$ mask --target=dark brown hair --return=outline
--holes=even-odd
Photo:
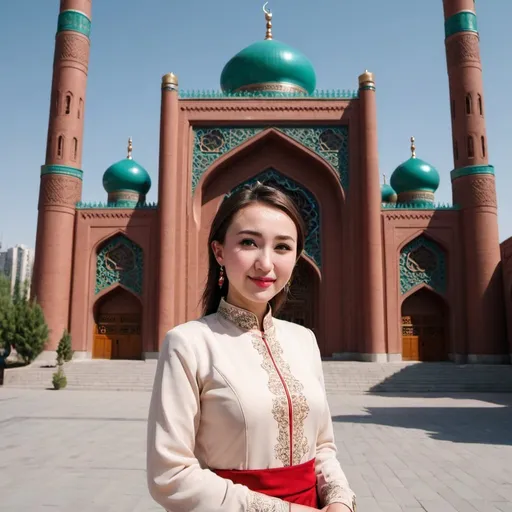
[[[229,282],[226,275],[222,288],[218,286],[220,268],[213,251],[212,246],[214,240],[224,245],[226,233],[235,215],[244,208],[254,204],[259,204],[279,209],[291,218],[297,228],[297,260],[300,256],[304,248],[305,236],[305,226],[302,216],[292,199],[283,192],[275,188],[258,183],[253,186],[242,189],[225,198],[218,211],[212,223],[208,240],[209,266],[207,280],[202,299],[203,314],[207,315],[216,312],[221,299],[227,295],[229,287]],[[288,285],[269,301],[274,315],[285,304],[288,292]]]

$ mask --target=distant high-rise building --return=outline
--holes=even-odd
[[[27,283],[28,288],[27,293],[30,294],[30,285],[32,277],[32,273],[34,260],[34,250],[25,246],[20,244],[8,249],[6,252],[0,253],[0,268],[10,280],[11,284],[11,293],[13,292],[16,284],[16,282],[23,283]]]

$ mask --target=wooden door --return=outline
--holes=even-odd
[[[100,315],[99,319],[100,323],[96,325],[94,338],[93,351],[93,358],[98,359],[140,359],[142,355],[142,350],[140,322],[140,317],[137,315]]]
[[[111,359],[112,355],[112,339],[108,336],[101,334],[95,334],[94,337],[92,356],[95,359]]]
[[[402,317],[402,359],[406,361],[416,361],[420,359],[419,351],[420,341],[418,330],[412,323],[412,319],[409,315]]]
[[[448,358],[447,328],[446,321],[447,315],[441,299],[428,290],[422,289],[408,298],[402,306],[402,323],[401,327],[402,337],[402,360],[407,361],[423,361],[427,362],[444,361]]]

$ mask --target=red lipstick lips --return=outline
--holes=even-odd
[[[249,279],[260,288],[267,288],[271,286],[276,280],[272,278],[264,277],[250,277],[249,275]]]

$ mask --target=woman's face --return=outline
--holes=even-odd
[[[227,299],[230,303],[258,314],[264,313],[268,302],[284,287],[291,277],[297,257],[297,229],[292,219],[285,213],[278,209],[261,204],[254,204],[244,208],[237,213],[227,231],[224,243],[212,242],[212,248],[219,264],[224,266],[229,283],[229,289]]]

